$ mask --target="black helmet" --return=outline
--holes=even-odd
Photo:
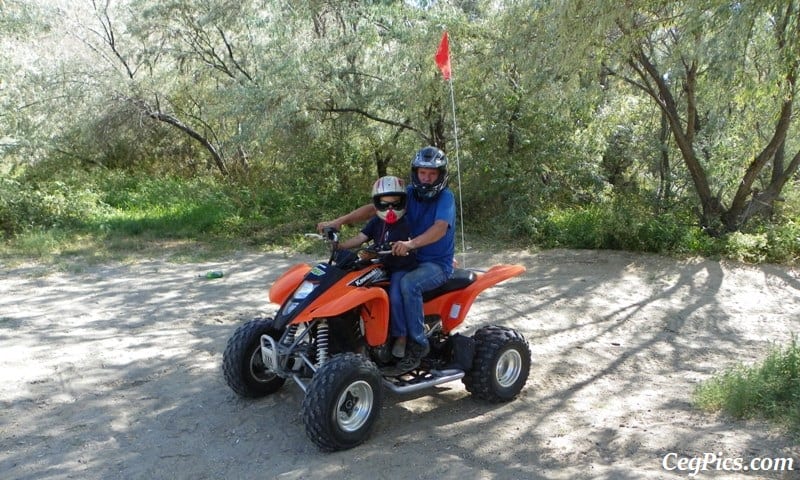
[[[442,150],[432,146],[428,146],[418,151],[411,163],[411,182],[414,193],[417,198],[421,200],[429,200],[434,198],[447,187],[448,181],[447,165],[448,161],[446,156]],[[437,180],[432,184],[424,184],[420,182],[417,172],[419,168],[427,168],[436,169],[440,172]]]

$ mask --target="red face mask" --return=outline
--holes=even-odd
[[[385,222],[390,225],[394,223],[399,219],[393,209],[389,209],[385,216]]]

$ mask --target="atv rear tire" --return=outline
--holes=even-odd
[[[353,353],[336,354],[318,369],[308,386],[302,407],[302,413],[306,431],[310,439],[323,451],[334,451],[352,448],[364,442],[367,438],[378,417],[382,403],[381,375],[375,364],[363,356]]]
[[[497,326],[490,326],[479,329],[474,335],[475,345],[475,353],[472,368],[463,378],[464,387],[472,394],[479,398],[492,402],[506,402],[515,398],[523,388],[528,378],[531,362],[531,353],[527,342],[522,335],[513,329]]]
[[[238,394],[245,397],[261,397],[275,392],[285,383],[286,379],[277,375],[266,368],[261,357],[260,339],[263,334],[267,334],[277,341],[280,337],[279,332],[272,327],[273,322],[271,318],[264,319],[256,318],[240,326],[229,339],[223,355],[223,373],[226,382],[231,389]]]

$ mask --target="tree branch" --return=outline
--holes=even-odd
[[[346,108],[328,107],[329,108],[317,109],[311,109],[314,110],[332,113],[354,113],[365,117],[377,122],[387,124],[393,126],[398,127],[402,130],[410,130],[420,135],[423,139],[428,140],[428,137],[420,130],[412,125],[408,124],[409,123],[395,121],[383,118],[377,116],[358,108],[350,107]]]
[[[200,143],[211,155],[214,162],[221,173],[227,176],[229,173],[224,160],[221,154],[213,144],[204,136],[172,115],[164,113],[161,110],[157,99],[157,105],[155,109],[141,99],[128,98],[127,100],[136,106],[141,112],[149,117],[176,127],[181,131]]]
[[[257,85],[250,74],[246,71],[243,68],[236,59],[234,53],[233,47],[227,38],[224,32],[221,28],[217,27],[217,30],[220,35],[228,53],[228,58],[233,62],[235,69],[241,73],[251,82]]]
[[[110,0],[106,0],[104,7],[98,8],[96,0],[92,0],[92,5],[103,30],[102,34],[97,33],[111,50],[114,55],[124,67],[129,79],[133,79],[135,75],[135,70],[133,70],[118,48],[116,38],[108,11]]]

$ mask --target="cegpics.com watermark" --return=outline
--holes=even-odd
[[[721,452],[717,453],[703,453],[699,456],[685,456],[671,451],[662,457],[662,466],[663,470],[685,473],[691,478],[703,472],[715,471],[720,472],[781,472],[794,471],[796,467],[793,457],[760,457],[749,459],[726,456]],[[800,469],[800,465],[796,468]]]

